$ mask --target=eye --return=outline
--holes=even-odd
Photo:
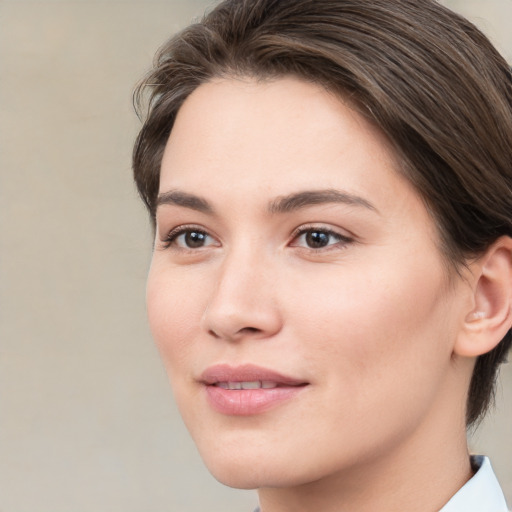
[[[305,228],[299,229],[295,236],[291,245],[294,246],[317,250],[337,245],[344,245],[353,241],[351,238],[329,229],[312,227],[310,228]]]
[[[179,249],[190,249],[192,250],[214,245],[218,245],[215,239],[205,231],[194,227],[181,226],[171,231],[164,241],[167,248],[173,246]]]

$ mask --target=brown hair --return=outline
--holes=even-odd
[[[166,43],[158,52],[152,70],[134,93],[139,114],[147,97],[147,114],[134,148],[133,165],[136,184],[154,222],[162,154],[178,111],[188,95],[201,84],[215,77],[243,75],[267,80],[289,74],[318,83],[354,104],[387,135],[403,162],[402,171],[419,192],[437,225],[444,253],[455,268],[484,251],[501,235],[512,235],[512,81],[508,65],[484,35],[467,20],[431,0],[225,0],[204,17],[201,22],[190,26]],[[512,334],[511,330],[497,347],[477,360],[469,392],[466,421],[470,426],[483,416],[492,400],[497,370],[511,346]]]

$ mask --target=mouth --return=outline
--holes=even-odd
[[[217,412],[225,415],[236,416],[248,416],[263,413],[298,396],[302,390],[310,384],[306,381],[287,376],[268,369],[252,365],[246,365],[234,367],[227,365],[217,365],[207,369],[201,376],[200,381],[205,387],[208,404]]]
[[[280,384],[276,382],[270,381],[244,381],[240,382],[234,381],[229,382],[218,382],[212,385],[219,387],[223,389],[232,390],[239,390],[262,389],[273,389],[280,386]]]

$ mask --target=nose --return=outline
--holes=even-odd
[[[282,319],[277,300],[277,289],[275,275],[271,265],[265,263],[261,258],[233,254],[224,260],[218,272],[209,302],[201,320],[201,326],[210,336],[228,341],[239,341],[246,338],[257,339],[264,339],[272,337],[279,332],[282,326]]]

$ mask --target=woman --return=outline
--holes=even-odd
[[[506,505],[487,458],[468,456],[466,430],[483,416],[491,400],[496,372],[511,346],[512,303],[512,81],[507,64],[474,25],[430,0],[225,0],[197,24],[188,28],[161,48],[152,71],[138,89],[138,101],[149,91],[149,110],[134,150],[135,180],[155,227],[155,246],[147,293],[150,326],[168,371],[180,411],[208,468],[219,481],[237,488],[258,488],[261,512],[304,511],[506,511]]]

